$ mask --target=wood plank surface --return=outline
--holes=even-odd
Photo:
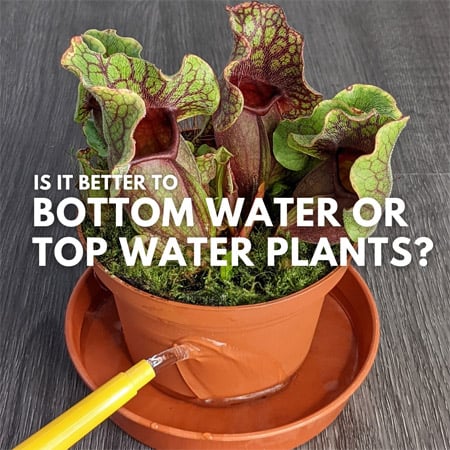
[[[419,266],[417,253],[408,268],[395,268],[386,261],[378,268],[370,256],[366,266],[358,269],[372,289],[380,314],[382,332],[379,354],[371,374],[333,425],[301,448],[310,449],[448,449],[449,445],[450,412],[449,240],[450,192],[449,136],[450,94],[449,2],[442,0],[394,0],[390,1],[326,0],[278,1],[284,7],[290,24],[305,34],[306,79],[327,97],[355,82],[376,84],[394,94],[402,111],[412,117],[400,140],[392,160],[395,185],[393,195],[406,200],[408,228],[378,228],[377,235],[391,238],[428,236],[435,242],[426,267]],[[37,250],[31,243],[31,236],[50,235],[56,239],[75,233],[58,225],[39,230],[33,228],[33,174],[73,173],[76,167],[73,149],[83,145],[82,133],[72,119],[76,93],[75,77],[60,68],[59,61],[72,36],[91,28],[116,28],[121,35],[135,36],[144,46],[144,56],[168,73],[175,73],[185,52],[200,55],[219,73],[227,60],[232,45],[223,1],[86,1],[28,0],[0,2],[1,159],[0,212],[1,289],[0,300],[0,449],[11,448],[89,392],[75,372],[65,348],[63,329],[65,308],[72,288],[85,267],[63,268],[50,257],[46,267],[38,267]],[[74,447],[78,449],[146,449],[109,421],[100,426]],[[46,194],[56,202],[68,194],[52,190]]]

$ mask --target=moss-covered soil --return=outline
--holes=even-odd
[[[119,243],[119,237],[126,237],[130,241],[137,233],[127,220],[122,227],[116,227],[112,224],[97,228],[86,220],[83,229],[86,236],[99,236],[107,241],[108,251],[98,259],[108,270],[135,287],[161,297],[186,303],[216,306],[232,306],[258,303],[282,297],[305,288],[329,273],[332,269],[328,263],[322,262],[312,267],[291,267],[289,254],[279,258],[273,267],[267,266],[267,238],[269,231],[265,229],[253,231],[251,235],[252,249],[249,255],[254,267],[240,266],[227,268],[225,277],[223,268],[209,266],[206,260],[204,266],[199,267],[189,264],[185,267],[174,265],[159,266],[155,264],[145,268],[138,258],[136,266],[126,266]],[[301,259],[309,260],[314,252],[315,245],[301,242],[299,246],[299,255]]]

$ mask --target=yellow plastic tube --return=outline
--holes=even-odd
[[[140,389],[155,377],[155,372],[149,361],[143,359],[125,372],[120,373],[107,382],[67,411],[16,447],[15,450],[34,450],[42,448],[61,449],[66,449],[73,445],[135,396]]]

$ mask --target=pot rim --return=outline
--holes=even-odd
[[[95,259],[94,267],[102,271],[103,273],[128,290],[141,295],[149,296],[153,301],[160,302],[166,305],[169,304],[173,307],[178,307],[184,309],[189,308],[208,310],[226,309],[227,311],[253,309],[266,307],[270,305],[278,304],[289,301],[302,295],[307,295],[320,287],[319,285],[339,276],[340,272],[345,272],[350,266],[349,264],[345,266],[338,266],[331,271],[326,275],[312,284],[300,290],[282,297],[254,304],[234,305],[223,305],[217,306],[186,303],[175,300],[164,298],[135,287],[122,279],[118,276],[113,274],[99,261]]]
[[[231,306],[225,305],[216,306],[208,305],[202,305],[187,303],[161,297],[138,288],[128,283],[118,276],[113,274],[96,258],[94,260],[94,268],[98,268],[106,275],[130,291],[145,295],[151,297],[153,301],[161,302],[165,304],[171,304],[173,307],[202,309],[206,311],[209,310],[226,309],[227,311],[262,308],[266,305],[271,305],[278,303],[287,302],[301,295],[307,295],[311,292],[319,287],[319,284],[324,283],[334,277],[339,275],[340,272],[344,272],[350,267],[351,255],[348,256],[346,265],[338,265],[326,275],[307,287],[282,297],[277,298],[254,304],[238,305]],[[80,224],[77,228],[77,235],[85,248],[86,244],[84,233]]]

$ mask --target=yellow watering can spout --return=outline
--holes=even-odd
[[[64,413],[55,419],[16,447],[15,450],[34,450],[42,448],[61,449],[67,449],[74,444],[137,395],[138,391],[155,377],[156,373],[162,368],[166,366],[188,358],[190,349],[188,345],[180,345],[164,351],[146,360],[142,360],[133,366],[125,372],[121,372]]]

